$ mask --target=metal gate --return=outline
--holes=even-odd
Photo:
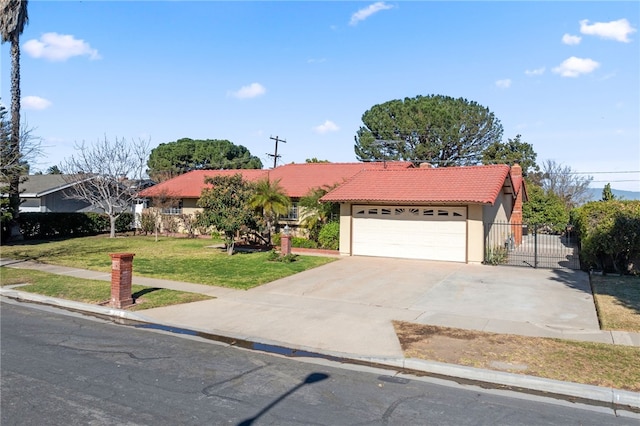
[[[573,269],[580,269],[579,250],[575,234],[570,226],[566,227],[564,231],[559,233],[553,231],[553,227],[545,224],[530,224],[497,222],[485,224],[485,263],[496,265],[523,266],[527,267],[556,269],[560,268]]]

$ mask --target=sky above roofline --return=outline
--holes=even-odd
[[[34,170],[44,170],[74,153],[74,144],[118,137],[150,139],[152,146],[186,137],[197,139],[227,139],[248,149],[270,167],[275,135],[287,142],[279,144],[280,165],[315,158],[339,162],[356,162],[353,146],[363,113],[377,103],[421,95],[437,94],[473,100],[489,108],[503,123],[505,140],[520,134],[538,153],[538,163],[551,159],[595,180],[591,187],[602,187],[609,181],[614,189],[640,191],[640,50],[638,46],[639,2],[246,2],[68,2],[34,1],[29,3],[29,23],[21,38],[22,60],[22,117],[42,141],[46,153],[33,164]],[[10,104],[9,44],[2,44],[2,103]]]

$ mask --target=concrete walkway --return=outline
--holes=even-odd
[[[140,285],[206,294],[216,299],[127,313],[130,318],[194,331],[281,346],[291,349],[399,366],[415,365],[417,361],[405,359],[392,324],[393,319],[419,323],[529,336],[552,337],[634,346],[640,346],[640,333],[601,331],[599,327],[587,274],[580,271],[564,271],[509,267],[495,267],[454,263],[359,257],[347,258],[245,291],[135,276],[135,261],[133,282]],[[0,265],[15,268],[35,269],[52,273],[96,280],[110,280],[110,274],[36,263],[0,259]],[[486,373],[481,377],[508,377],[521,385],[524,376],[496,372]],[[14,298],[19,288],[9,289],[3,288],[0,294]],[[468,367],[446,366],[437,368],[454,369],[458,375]],[[546,393],[550,390],[548,381],[536,378]],[[632,406],[640,407],[640,395],[634,393]]]

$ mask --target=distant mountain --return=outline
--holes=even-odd
[[[615,197],[624,200],[640,200],[640,192],[636,191],[629,191],[612,189],[612,192]],[[590,188],[589,190],[591,194],[591,200],[594,201],[601,200],[602,196],[603,188]]]

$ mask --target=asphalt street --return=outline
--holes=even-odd
[[[346,366],[322,360],[308,362],[244,350],[197,338],[141,329],[36,305],[2,302],[0,311],[1,377],[1,425],[89,424],[104,425],[201,425],[205,424],[264,425],[533,425],[636,425],[638,418],[617,417],[613,411],[603,407],[589,407],[532,396],[493,390],[483,390],[473,386],[444,384],[435,379],[413,377],[367,367]]]

